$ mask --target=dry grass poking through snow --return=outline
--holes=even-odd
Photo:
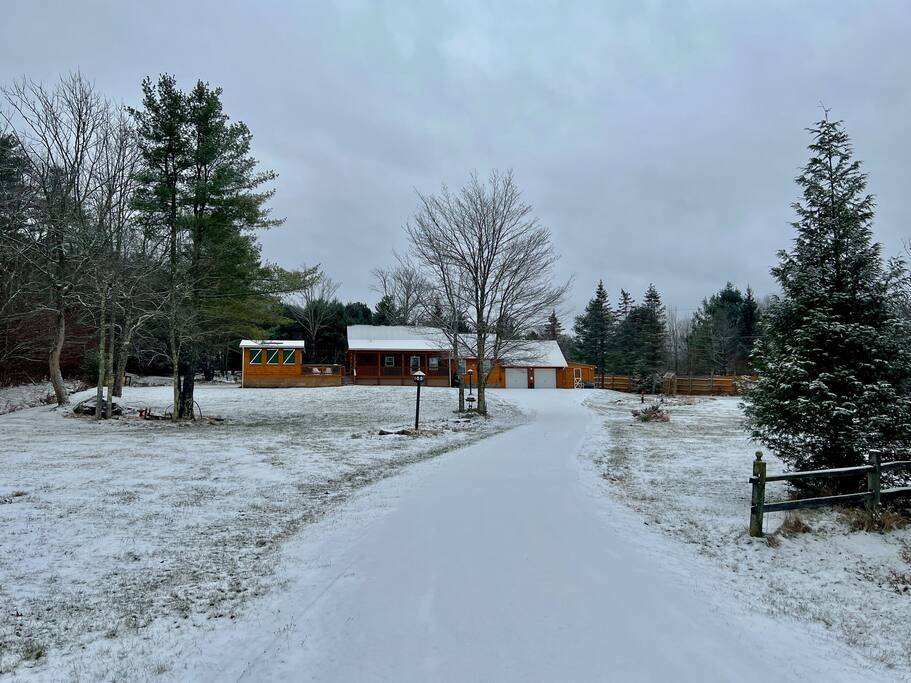
[[[410,387],[349,387],[318,389],[243,390],[227,385],[203,385],[196,390],[204,412],[228,418],[219,425],[182,425],[126,419],[99,423],[44,407],[25,409],[0,417],[0,470],[0,673],[48,675],[46,659],[53,659],[53,671],[72,680],[80,670],[66,661],[87,645],[100,656],[109,651],[110,667],[93,668],[92,679],[106,669],[106,678],[124,680],[165,674],[169,666],[168,654],[151,647],[142,659],[137,652],[118,653],[123,637],[134,640],[153,622],[176,629],[211,619],[232,619],[247,601],[273,587],[271,572],[284,540],[346,499],[355,490],[389,475],[402,467],[494,433],[517,421],[515,409],[493,396],[493,420],[455,421],[451,390],[427,388],[422,394],[422,436],[377,436],[379,428],[402,429],[413,416],[414,390]],[[170,387],[127,388],[125,400],[162,409],[170,403]]]
[[[911,528],[895,528],[887,533],[857,531],[855,514],[832,510],[801,512],[799,518],[781,513],[766,515],[765,528],[771,535],[770,541],[748,537],[751,464],[756,448],[741,427],[742,415],[737,398],[672,399],[665,405],[671,416],[670,422],[636,423],[629,412],[640,404],[637,397],[610,392],[596,392],[586,403],[600,414],[599,428],[590,435],[586,452],[613,493],[635,509],[650,526],[684,542],[722,569],[721,576],[742,599],[767,612],[822,623],[840,638],[907,676],[911,675],[911,631],[903,627],[911,616]],[[788,489],[782,484],[768,484],[767,499],[786,498]],[[767,453],[768,472],[784,471],[781,462]]]

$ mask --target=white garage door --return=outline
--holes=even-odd
[[[527,370],[523,368],[506,368],[506,388],[528,388],[528,381]]]
[[[539,368],[534,370],[534,385],[536,389],[548,388],[552,389],[556,389],[556,370],[552,368],[548,369]]]

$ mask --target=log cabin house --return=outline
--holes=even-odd
[[[245,388],[304,387],[341,386],[344,374],[343,365],[325,364],[304,364],[305,343],[301,340],[242,340],[240,344],[242,356],[242,377],[241,386]]]
[[[477,359],[469,355],[456,367],[445,335],[439,329],[424,327],[354,325],[347,328],[348,344],[347,365],[348,381],[357,384],[380,385],[408,385],[412,383],[411,374],[420,369],[426,374],[425,384],[429,386],[453,386],[458,378],[467,386],[469,368],[477,378],[478,368]],[[594,380],[594,366],[566,361],[556,341],[537,340],[523,343],[521,357],[494,367],[487,361],[482,362],[482,368],[487,374],[487,386],[509,388],[569,388],[580,387]],[[466,348],[471,348],[470,339],[466,334]]]

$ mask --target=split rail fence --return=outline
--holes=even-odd
[[[881,472],[911,467],[911,461],[896,461],[881,463],[880,453],[872,453],[872,464],[867,465],[832,469],[801,471],[768,475],[766,471],[766,462],[762,460],[762,452],[757,452],[753,467],[753,476],[748,480],[752,485],[752,493],[750,523],[750,536],[763,537],[763,515],[768,512],[786,511],[840,505],[849,505],[864,504],[868,512],[873,513],[879,510],[882,501],[911,495],[911,487],[881,488]],[[783,481],[820,480],[843,477],[859,477],[866,474],[867,490],[861,492],[770,502],[765,501],[766,483]]]

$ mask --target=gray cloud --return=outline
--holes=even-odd
[[[224,3],[212,3],[12,2],[0,9],[0,81],[26,75],[47,81],[78,67],[111,96],[136,104],[142,77],[172,71],[188,86],[198,77],[224,87],[226,111],[251,125],[259,158],[280,173],[273,210],[288,223],[263,236],[264,255],[288,267],[319,262],[342,285],[341,297],[374,301],[369,270],[388,261],[392,248],[404,248],[401,227],[415,208],[414,188],[431,192],[444,182],[457,187],[473,169],[512,168],[539,217],[552,229],[563,275],[577,277],[568,312],[582,307],[601,277],[615,299],[621,285],[637,295],[653,280],[670,304],[689,309],[729,279],[765,294],[775,287],[767,271],[791,237],[789,204],[798,196],[793,179],[805,158],[806,128],[818,115],[820,100],[845,119],[878,200],[876,234],[888,253],[897,253],[907,232],[910,143],[905,133],[911,107],[911,56],[907,38],[911,7],[904,2],[708,3],[462,3]]]

